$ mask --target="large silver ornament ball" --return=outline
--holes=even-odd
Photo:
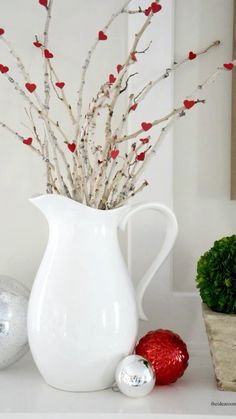
[[[27,325],[27,313],[29,293],[28,289],[14,279],[4,276],[0,276],[0,370],[12,364],[22,357],[28,350]]]
[[[120,391],[126,396],[136,398],[145,396],[150,393],[155,385],[156,378],[153,370],[149,362],[144,358],[138,355],[129,355],[120,362],[117,367],[116,372],[116,383]]]

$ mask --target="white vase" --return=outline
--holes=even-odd
[[[70,391],[91,391],[103,389],[113,385],[116,366],[121,359],[133,351],[137,336],[138,318],[146,319],[142,307],[142,298],[145,290],[153,275],[165,259],[173,246],[177,233],[177,224],[174,214],[166,207],[157,203],[147,203],[106,211],[91,208],[64,197],[55,195],[43,195],[31,200],[45,215],[49,224],[49,237],[48,244],[34,283],[29,302],[28,319],[28,330],[29,342],[33,357],[40,372],[48,384],[59,389]],[[123,230],[128,219],[132,214],[144,209],[152,209],[162,212],[167,218],[167,233],[162,249],[135,291],[132,285],[118,242],[118,226]]]

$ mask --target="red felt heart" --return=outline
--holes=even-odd
[[[74,153],[76,148],[76,144],[74,143],[68,143],[67,146],[69,150],[73,153]]]
[[[56,82],[55,84],[58,88],[62,89],[65,85],[65,83],[63,82]]]
[[[9,68],[8,67],[1,64],[0,65],[0,72],[3,73],[3,74],[8,72],[9,70]]]
[[[2,28],[0,28],[0,36],[4,34],[5,32],[6,31]]]
[[[102,41],[107,40],[107,36],[103,31],[99,31],[98,38],[101,42]]]
[[[136,156],[136,160],[140,161],[144,161],[145,157],[145,152],[142,152]]]
[[[130,56],[133,61],[137,61],[136,55],[135,52],[132,52],[130,55]]]
[[[36,89],[37,85],[36,87],[36,84],[32,83],[26,83],[25,86],[27,90],[31,93],[33,93]]]
[[[142,144],[146,144],[149,143],[149,138],[148,137],[146,138],[142,138],[141,137],[140,142],[142,142]]]
[[[129,110],[132,111],[130,110],[135,111],[138,106],[137,102],[136,104],[135,102],[130,108]]]
[[[118,157],[119,153],[119,150],[117,149],[113,149],[112,151],[111,149],[110,155],[113,160],[114,160]]]
[[[44,55],[46,59],[54,58],[53,57],[54,55],[47,49],[44,50]]]
[[[151,4],[151,6],[152,12],[155,13],[159,12],[162,8],[162,7],[161,5],[154,2]]]
[[[148,122],[143,122],[141,125],[142,129],[145,131],[147,131],[151,129],[152,127],[152,123]]]
[[[33,45],[38,48],[39,48],[43,45],[38,41],[34,41],[36,42],[33,42]]]
[[[110,74],[109,77],[109,82],[110,84],[114,84],[116,80],[115,76],[112,74]]]
[[[149,16],[150,12],[152,11],[152,7],[151,6],[147,8],[144,12],[145,15],[148,16]]]
[[[23,140],[23,143],[27,145],[31,145],[33,140],[30,136],[29,138]]]
[[[232,63],[225,63],[224,66],[227,70],[232,70],[234,68],[234,64]]]
[[[184,100],[184,101],[183,103],[186,109],[190,109],[195,105],[195,101],[193,100]]]
[[[48,5],[48,0],[39,0],[39,4],[45,7],[49,6]]]
[[[192,60],[196,58],[197,56],[197,54],[192,51],[190,51],[189,54],[188,58],[189,56],[189,60]]]
[[[123,68],[124,67],[120,64],[118,64],[117,67],[117,71],[118,75],[120,72]]]

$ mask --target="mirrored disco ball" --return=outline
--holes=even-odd
[[[27,312],[29,293],[28,289],[14,279],[4,276],[0,276],[0,370],[12,364],[22,357],[28,350],[27,327]]]

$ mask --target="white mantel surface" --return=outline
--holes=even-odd
[[[146,397],[138,399],[128,398],[120,393],[108,390],[90,393],[73,393],[63,392],[50,387],[44,382],[36,368],[29,354],[17,363],[7,369],[0,372],[0,419],[32,419],[36,418],[51,419],[104,419],[122,419],[134,419],[138,413],[138,419],[157,418],[194,418],[209,419],[214,417],[223,419],[229,416],[236,417],[236,393],[230,392],[224,392],[217,390],[209,354],[204,352],[197,355],[193,352],[190,357],[190,363],[185,375],[173,385],[156,387],[152,393]],[[235,406],[212,406],[211,402],[218,403],[235,403]]]

